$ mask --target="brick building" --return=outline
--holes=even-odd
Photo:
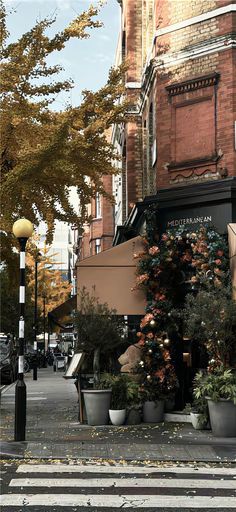
[[[225,232],[228,224],[236,221],[236,0],[118,0],[121,7],[121,25],[116,64],[125,59],[129,62],[126,77],[126,92],[130,101],[128,121],[125,126],[113,126],[112,141],[121,157],[119,174],[113,178],[105,177],[107,190],[112,191],[116,200],[115,207],[99,196],[92,200],[91,206],[92,224],[87,227],[79,245],[79,260],[130,239],[142,231],[143,212],[150,203],[159,204],[159,222],[162,229],[183,224],[198,224],[206,220]]]
[[[122,209],[126,216],[127,236],[131,236],[134,216],[142,209],[141,205],[145,197],[151,196],[162,204],[162,197],[177,198],[180,194],[193,197],[192,204],[201,191],[228,189],[228,199],[232,198],[235,185],[236,165],[236,5],[234,0],[124,0],[119,2],[122,10],[121,45],[121,54],[129,63],[126,79],[126,90],[131,103],[132,120],[126,124],[121,142],[120,152],[123,156],[123,167],[121,175],[122,197]],[[117,228],[115,244],[124,240],[124,226]],[[226,219],[226,223],[233,220],[232,216]],[[114,137],[117,145],[117,129]],[[133,216],[129,213],[133,209]]]

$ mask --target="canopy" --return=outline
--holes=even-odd
[[[70,315],[72,311],[76,309],[76,295],[74,295],[66,301],[58,306],[48,313],[49,322],[50,321],[64,329],[67,329],[67,326],[63,325],[61,325],[61,321],[63,321],[65,317]]]
[[[228,223],[228,228],[229,248],[230,264],[232,279],[233,297],[236,301],[236,223],[231,223],[229,225]]]
[[[118,315],[143,315],[145,312],[145,293],[141,290],[131,290],[135,285],[136,277],[137,259],[134,259],[134,254],[143,251],[143,246],[140,235],[119,245],[93,256],[80,261],[77,265],[77,283],[78,293],[85,287],[87,291],[91,292],[95,286],[95,294],[101,303],[108,303],[108,307],[116,309]],[[77,306],[79,309],[79,294],[77,300]]]

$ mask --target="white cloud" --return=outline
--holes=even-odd
[[[111,37],[106,34],[103,34],[101,33],[96,36],[101,40],[106,41],[111,41]]]

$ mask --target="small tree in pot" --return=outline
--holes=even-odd
[[[95,294],[95,287],[91,295],[84,287],[79,296],[79,300],[80,306],[75,315],[75,322],[77,333],[77,341],[76,350],[79,351],[83,350],[93,357],[94,388],[99,388],[101,368],[101,358],[112,354],[120,346],[125,343],[125,323],[123,317],[117,316],[115,309],[110,309],[107,303],[101,304]]]
[[[100,304],[95,294],[95,288],[91,294],[83,288],[79,297],[79,309],[75,316],[75,322],[77,333],[77,340],[76,351],[84,351],[87,355],[92,357],[93,377],[94,394],[89,389],[87,393],[84,390],[84,397],[86,393],[94,401],[96,395],[101,398],[101,386],[100,382],[101,378],[101,361],[105,358],[113,355],[116,350],[120,346],[125,343],[125,325],[123,317],[117,317],[115,309],[110,309],[106,303]],[[93,424],[101,424],[101,415],[97,421],[94,415],[95,408],[93,404],[91,408],[87,402],[88,396],[85,396],[85,403],[88,419],[88,423]],[[110,402],[110,395],[107,400],[107,404],[104,422],[108,423],[108,413]],[[89,419],[89,409],[93,412],[93,417]],[[101,407],[99,404],[97,409],[101,411]]]

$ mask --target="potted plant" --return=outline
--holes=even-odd
[[[112,355],[118,347],[124,343],[124,338],[125,326],[123,318],[117,316],[115,310],[109,308],[107,304],[100,304],[95,294],[95,289],[91,295],[83,288],[79,296],[79,309],[75,316],[75,322],[77,333],[77,338],[76,351],[84,351],[88,358],[92,358],[93,385],[93,389],[83,389],[82,391],[84,398],[88,424],[93,425],[107,424],[109,420],[109,410],[112,390],[110,384],[103,379],[101,381],[101,362]]]
[[[126,417],[127,395],[127,380],[125,375],[118,375],[116,376],[110,376],[111,380],[111,387],[112,391],[111,398],[111,402],[109,411],[109,415],[112,425],[124,425]]]
[[[140,392],[140,385],[135,376],[130,375],[126,377],[127,379],[127,421],[126,419],[127,424],[131,425],[132,424],[140,424],[141,422],[141,412],[142,406]]]
[[[172,397],[178,385],[178,382],[172,364],[168,361],[166,362],[161,360],[159,366],[156,368],[148,368],[149,373],[145,372],[143,381],[141,382],[140,389],[143,405],[143,421],[147,423],[157,423],[164,420],[164,411],[165,401]],[[142,360],[139,365],[145,364]],[[155,365],[155,358],[154,363]]]
[[[194,396],[198,399],[203,399],[207,400],[211,427],[214,436],[225,437],[236,437],[236,372],[232,369],[226,368],[222,366],[209,368],[208,372],[204,374],[201,372],[196,376],[198,382],[194,389]]]
[[[198,372],[195,376],[193,382],[193,402],[190,411],[190,415],[192,424],[194,428],[198,430],[205,429],[209,423],[209,419],[208,406],[205,396],[199,395],[197,391],[202,380],[202,372]]]

